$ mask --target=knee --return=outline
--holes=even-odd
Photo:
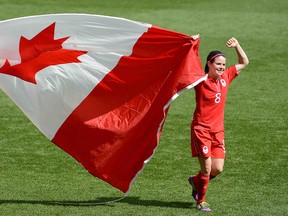
[[[211,169],[211,173],[210,174],[215,177],[222,173],[223,171],[223,167],[214,167]]]
[[[212,170],[211,166],[206,164],[206,166],[202,166],[201,169],[201,173],[205,175],[210,175],[210,174]]]
[[[212,163],[211,170],[211,175],[215,177],[221,173],[222,173],[224,166],[224,159],[216,159],[214,158]]]
[[[206,175],[210,175],[212,166],[212,161],[210,157],[207,158],[199,157],[198,158],[200,166],[200,170],[202,174]]]

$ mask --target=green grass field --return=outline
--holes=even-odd
[[[30,15],[54,13],[87,13],[117,16],[144,22],[190,35],[200,33],[201,37],[200,53],[203,63],[209,50],[219,49],[226,53],[228,66],[237,60],[234,50],[225,48],[226,40],[232,36],[237,38],[249,57],[250,64],[232,84],[227,99],[225,119],[227,156],[224,172],[210,183],[207,199],[214,211],[208,215],[243,216],[247,215],[276,216],[288,215],[288,176],[287,172],[288,152],[288,76],[287,71],[288,23],[288,0],[229,0],[165,0],[161,1],[143,0],[107,0],[103,1],[93,0],[70,1],[62,0],[0,0],[0,20]],[[95,204],[122,198],[123,194],[109,185],[90,175],[73,159],[45,138],[10,100],[1,90],[0,97],[0,215],[19,216],[44,215],[81,215],[138,216],[202,215],[207,213],[198,212],[194,207],[187,181],[188,176],[198,171],[198,162],[190,157],[190,123],[194,107],[194,91],[190,90],[182,94],[171,106],[164,128],[160,144],[154,156],[136,180],[127,197],[119,201],[101,205]]]

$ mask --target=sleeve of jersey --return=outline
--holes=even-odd
[[[230,84],[234,79],[234,77],[235,79],[238,75],[235,65],[232,66],[227,69],[227,73],[229,82]]]

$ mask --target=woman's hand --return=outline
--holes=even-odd
[[[191,38],[194,40],[198,40],[196,39],[200,38],[200,34],[195,35],[191,36]]]
[[[229,48],[235,48],[238,44],[239,46],[239,44],[236,38],[233,37],[231,38],[226,42],[226,46]]]

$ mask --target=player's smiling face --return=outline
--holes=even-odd
[[[208,62],[209,72],[210,73],[208,73],[210,77],[216,78],[216,79],[220,77],[224,71],[226,67],[226,58],[223,56],[219,56],[215,58],[213,62]]]

